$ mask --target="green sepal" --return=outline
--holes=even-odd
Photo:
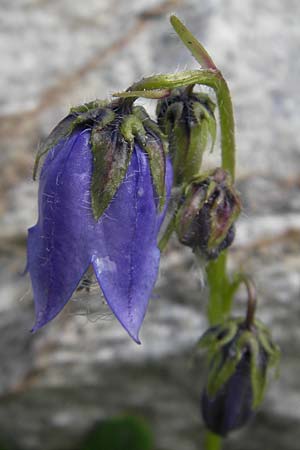
[[[136,138],[137,142],[142,149],[148,156],[153,183],[158,200],[158,208],[160,212],[165,204],[166,195],[165,184],[166,162],[166,156],[167,150],[165,137],[156,123],[151,120],[143,107],[133,107],[133,115],[139,120],[145,131],[136,133]]]
[[[134,107],[131,114],[125,114],[123,118],[118,116],[111,110],[108,111],[114,116],[108,117],[108,122],[104,121],[98,123],[93,129],[91,137],[91,141],[93,154],[93,171],[91,191],[92,197],[92,207],[95,220],[99,219],[109,204],[123,180],[126,174],[135,144],[138,144],[141,148],[149,156],[149,162],[154,188],[159,199],[158,204],[159,209],[162,209],[165,203],[165,186],[166,152],[165,141],[162,133],[159,128],[149,117],[144,109],[140,107]],[[114,118],[116,119],[114,123],[110,125]]]
[[[66,139],[70,133],[74,120],[74,114],[70,114],[64,118],[52,131],[48,137],[40,144],[36,155],[33,170],[33,180],[36,180],[36,176],[41,158],[45,155],[63,139]]]
[[[211,398],[215,397],[217,393],[222,387],[229,379],[234,373],[242,357],[242,352],[237,350],[232,356],[229,356],[223,363],[223,357],[222,353],[218,353],[213,360],[213,364],[209,372],[207,387],[207,392],[209,397]]]
[[[261,322],[259,320],[255,320],[255,324],[257,331],[257,335],[261,346],[268,356],[268,367],[275,369],[275,376],[278,377],[279,375],[279,370],[280,354],[281,354],[279,346],[274,343],[271,336],[269,329]]]
[[[252,393],[253,391],[252,405],[253,409],[257,409],[257,408],[261,403],[263,399],[265,391],[267,378],[266,375],[266,369],[265,364],[262,363],[262,358],[263,358],[259,344],[253,335],[248,340],[248,344],[250,348],[250,363],[251,379]]]
[[[213,113],[215,109],[215,104],[210,98],[210,97],[204,94],[198,94],[198,97],[201,98],[204,103],[196,103],[198,102],[193,103],[193,111],[195,119],[200,123],[201,122],[207,126],[207,139],[209,135],[211,142],[210,148],[210,152],[213,151],[216,139],[217,131],[217,125],[215,117]],[[207,142],[206,140],[205,145],[203,152],[207,146]]]
[[[175,89],[168,98],[159,102],[156,111],[159,125],[163,131],[168,135],[170,151],[172,157],[175,179],[175,185],[179,185],[183,182],[188,182],[195,174],[199,172],[201,167],[203,154],[207,148],[209,137],[213,148],[216,137],[216,123],[214,115],[215,104],[207,94],[192,92],[193,86],[190,86],[185,89]]]
[[[99,99],[73,107],[70,109],[70,113],[77,114],[87,113],[92,110],[95,110],[105,108],[109,103],[109,102],[105,100],[100,100]]]
[[[167,130],[167,134],[169,137],[169,141],[170,153],[172,156],[174,175],[174,179],[175,185],[180,185],[184,179],[185,167],[185,161],[188,151],[190,138],[189,135],[189,131],[185,122],[186,121],[180,120],[183,108],[182,102],[169,106],[168,113],[174,113],[174,124],[173,128],[170,121],[166,126]]]
[[[109,126],[106,128],[101,124],[92,129],[91,140],[93,159],[93,168],[91,188],[91,195],[93,215],[96,221],[99,219],[112,200],[125,176],[132,156],[133,146],[129,144],[119,132],[118,127],[114,130]]]
[[[251,329],[247,328],[243,317],[232,319],[228,319],[223,324],[212,327],[206,331],[199,341],[197,347],[207,351],[209,368],[207,390],[209,397],[214,398],[217,392],[221,389],[234,373],[239,363],[243,357],[249,357],[249,374],[251,382],[252,392],[252,406],[253,410],[257,409],[263,399],[267,383],[267,373],[270,368],[277,368],[279,360],[280,354],[279,348],[273,343],[270,332],[266,326],[256,319]]]
[[[221,192],[218,198],[214,203],[211,209],[211,214],[210,212],[211,220],[211,226],[210,237],[207,245],[208,249],[214,248],[222,243],[226,237],[231,227],[236,221],[240,214],[241,210],[241,206],[239,197],[231,189],[232,198],[234,198],[233,207],[229,217],[226,221],[226,226],[219,220],[218,213],[219,205],[222,205],[223,201],[224,201],[225,193]]]
[[[241,210],[241,203],[240,198],[232,182],[231,177],[227,172],[221,169],[219,172],[224,179],[221,183],[217,181],[216,177],[218,177],[216,170],[214,173],[215,179],[211,179],[207,188],[206,195],[206,200],[208,201],[213,198],[214,192],[218,193],[217,197],[211,205],[210,212],[210,234],[207,246],[208,250],[215,248],[223,242],[232,226],[236,221],[240,214]],[[224,216],[222,213],[224,207],[227,203],[228,209],[230,206],[230,214],[226,216],[226,208]]]
[[[221,325],[214,326],[207,330],[199,340],[197,346],[202,349],[205,348],[208,352],[209,356],[214,354],[217,350],[218,351],[232,340],[236,334],[238,330],[239,320],[231,320],[227,321]]]
[[[208,140],[208,125],[206,121],[202,121],[201,123],[195,123],[190,125],[189,138],[189,143],[185,166],[185,179],[189,179],[190,174],[194,172],[196,166],[200,170],[202,163],[203,154],[206,148]]]
[[[69,113],[52,131],[46,139],[39,147],[34,164],[33,175],[33,179],[36,179],[39,163],[42,157],[47,154],[49,150],[50,150],[63,140],[68,138],[75,129],[77,127],[86,123],[96,121],[102,114],[106,115],[106,111],[111,111],[105,108],[109,104],[105,101],[96,100],[76,107],[71,108]]]
[[[138,137],[142,142],[145,141],[146,137],[146,133],[145,129],[141,120],[133,114],[128,115],[123,118],[120,128],[120,132],[126,141],[132,146],[134,145],[134,140]]]

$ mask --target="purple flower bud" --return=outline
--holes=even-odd
[[[253,395],[251,381],[251,373],[249,357],[246,353],[238,364],[234,373],[220,389],[214,397],[210,398],[206,389],[202,392],[201,405],[202,416],[207,428],[218,435],[225,436],[231,431],[239,428],[246,424],[254,414],[253,403]]]
[[[166,197],[161,211],[158,206],[158,193],[154,183],[147,150],[139,142],[139,135],[132,135],[129,143],[117,126],[122,123],[121,116],[109,115],[108,125],[101,123],[99,117],[103,117],[103,110],[99,109],[87,112],[88,106],[77,109],[76,121],[61,122],[48,139],[50,143],[40,176],[38,201],[39,213],[37,224],[29,229],[28,244],[28,268],[32,283],[36,314],[35,331],[55,317],[69,300],[89,266],[92,265],[98,281],[109,306],[131,337],[139,343],[138,335],[158,272],[160,254],[157,244],[157,236],[164,217],[172,183],[172,169],[168,158],[163,169]],[[147,130],[143,129],[142,142],[147,138]],[[159,135],[155,137],[161,150],[162,146]],[[111,192],[106,198],[105,187]],[[93,196],[96,201],[96,209],[92,202]],[[106,204],[101,203],[104,195]],[[98,146],[102,133],[104,137]]]
[[[263,399],[266,385],[268,370],[278,364],[279,358],[279,349],[273,342],[269,331],[262,323],[256,320],[249,328],[244,318],[229,319],[221,325],[210,328],[199,341],[200,346],[207,349],[209,357],[209,365],[207,382],[202,392],[201,401],[202,416],[207,428],[217,435],[225,436],[230,432],[244,426],[253,416]]]
[[[220,252],[230,246],[234,238],[234,223],[241,211],[241,206],[240,199],[235,189],[230,180],[229,174],[221,168],[217,168],[212,172],[199,178],[194,180],[186,187],[181,206],[178,211],[177,216],[177,231],[178,237],[181,243],[199,251],[208,259],[213,259],[217,258]]]

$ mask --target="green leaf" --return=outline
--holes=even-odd
[[[80,448],[80,450],[154,450],[154,439],[147,423],[142,418],[134,416],[125,415],[123,416],[105,420],[99,423],[88,436],[86,440]]]
[[[174,29],[184,44],[190,51],[194,57],[200,64],[204,68],[209,68],[214,70],[218,70],[217,69],[213,61],[208,53],[200,43],[185,26],[175,15],[171,15],[170,21]]]

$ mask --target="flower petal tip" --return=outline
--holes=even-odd
[[[130,337],[133,339],[136,344],[140,345],[142,344],[140,339],[139,338],[138,334],[134,335],[135,334],[130,334],[129,332]]]

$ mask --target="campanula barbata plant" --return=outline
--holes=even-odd
[[[231,312],[234,294],[240,282],[228,275],[226,264],[226,250],[233,243],[236,221],[242,209],[241,200],[235,185],[235,145],[233,111],[229,89],[220,71],[207,52],[177,17],[171,16],[171,25],[200,65],[201,69],[153,76],[135,83],[124,92],[116,93],[112,101],[94,101],[71,109],[69,113],[52,131],[39,150],[36,160],[34,178],[39,171],[38,222],[28,231],[28,269],[32,284],[36,315],[33,331],[37,330],[53,319],[63,308],[79,285],[87,270],[92,267],[108,305],[130,336],[139,344],[139,333],[158,274],[161,252],[165,249],[172,234],[177,237],[180,243],[191,248],[195,256],[204,262],[209,290],[207,313],[210,327],[200,341],[200,346],[206,348],[209,362],[207,384],[202,388],[201,407],[204,422],[207,428],[205,450],[221,449],[221,437],[242,426],[251,418],[262,400],[269,367],[278,361],[278,351],[267,328],[254,318],[253,295],[249,295],[249,305],[246,319],[232,317]],[[203,170],[202,164],[206,151],[215,149],[217,130],[216,112],[218,112],[221,153],[221,167]],[[139,98],[157,99],[156,121],[150,118],[146,110],[134,103]],[[198,91],[205,85],[213,90],[214,96]],[[168,223],[160,230],[169,208]],[[169,207],[172,186],[174,199]],[[250,290],[247,277],[242,278]]]
[[[36,312],[35,331],[55,317],[69,300],[91,263],[108,305],[133,339],[139,343],[138,334],[158,272],[160,253],[157,244],[157,236],[166,211],[172,180],[172,167],[168,158],[166,144],[158,127],[148,116],[145,111],[135,108],[124,99],[112,103],[94,102],[72,109],[67,117],[60,122],[47,139],[40,150],[38,157],[46,155],[39,178],[39,216],[37,224],[29,229],[28,244],[28,266],[33,288]]]

